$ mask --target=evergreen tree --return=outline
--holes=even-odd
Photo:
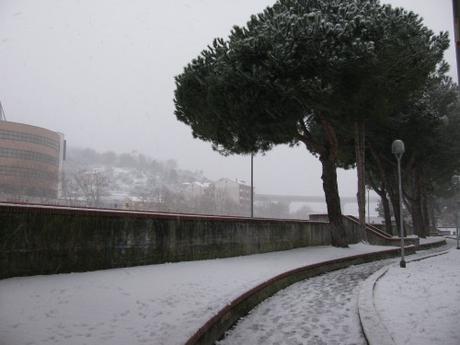
[[[341,126],[356,128],[356,153],[360,185],[364,186],[363,181],[364,123],[374,117],[387,115],[405,97],[420,86],[441,58],[448,42],[446,34],[436,36],[423,26],[419,17],[413,13],[383,5],[375,0],[280,0],[262,13],[252,17],[245,27],[234,27],[228,40],[217,39],[184,69],[183,73],[176,78],[175,106],[177,118],[191,127],[195,137],[212,142],[213,148],[224,154],[239,153],[244,154],[267,151],[277,144],[305,144],[308,150],[319,157],[323,170],[322,177],[329,217],[332,227],[332,243],[336,246],[348,246],[342,221],[338,191],[336,169],[340,162],[339,151],[342,141],[349,141],[350,133],[340,134]],[[361,197],[360,206],[364,207]]]
[[[434,224],[433,213],[433,202],[436,195],[448,195],[451,187],[451,179],[453,175],[458,173],[460,168],[460,139],[457,134],[460,130],[460,112],[457,86],[453,84],[451,79],[446,76],[447,64],[441,64],[437,72],[431,75],[427,81],[423,92],[409,99],[403,107],[391,117],[369,128],[370,137],[368,142],[369,158],[367,167],[370,185],[374,188],[381,197],[386,215],[386,223],[390,223],[389,208],[384,204],[387,194],[390,198],[398,225],[399,223],[399,202],[400,198],[397,188],[396,161],[390,150],[392,140],[397,137],[405,142],[406,152],[402,161],[404,192],[403,200],[412,217],[412,222],[416,233],[422,237],[426,237]]]

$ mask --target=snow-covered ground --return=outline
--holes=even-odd
[[[357,308],[357,297],[361,284],[364,280],[382,267],[390,265],[391,269],[399,273],[404,272],[412,281],[413,286],[426,293],[426,288],[432,285],[423,283],[411,274],[416,262],[408,262],[406,270],[399,269],[399,257],[355,266],[308,279],[293,285],[279,292],[256,307],[229,332],[219,345],[237,345],[241,344],[268,345],[283,344],[366,345],[367,343],[362,333]],[[411,305],[414,301],[409,300],[404,303],[398,300],[393,300],[394,291],[385,286],[381,292],[386,299],[381,302],[385,306],[402,306],[409,312],[402,316],[398,309],[388,308],[387,316],[406,337],[410,337],[415,324],[422,318],[433,328],[438,327],[438,321],[443,323],[427,342],[422,342],[417,338],[409,344],[426,345],[460,345],[458,324],[460,312],[460,280],[459,257],[457,253],[457,259],[449,260],[449,267],[440,268],[439,277],[446,275],[450,288],[441,288],[444,294],[442,299],[453,307],[449,308],[435,297],[433,304],[424,306],[423,301],[416,301],[420,307],[415,313]],[[427,253],[440,252],[439,248],[426,251],[422,251],[415,255],[411,255],[410,259],[426,256]],[[399,279],[388,275],[388,281],[399,287]],[[438,263],[430,266],[434,269],[443,263]],[[442,328],[450,326],[450,334]],[[434,297],[440,289],[431,291]],[[453,330],[455,322],[458,329]],[[432,309],[439,311],[431,314]],[[449,339],[442,337],[443,332]],[[398,341],[398,345],[407,343]],[[440,284],[436,279],[433,284]],[[401,322],[401,318],[405,319],[406,323]],[[458,270],[453,274],[452,269]]]
[[[451,345],[460,345],[460,251],[453,248],[446,254],[419,261],[409,262],[406,269],[401,269],[397,266],[392,266],[386,274],[377,283],[375,293],[375,305],[381,319],[395,341],[399,345],[430,345],[434,344]]]
[[[67,344],[108,344],[112,345],[139,344],[171,345],[182,344],[211,317],[232,300],[258,284],[283,272],[306,265],[341,257],[389,249],[389,247],[381,247],[359,244],[347,249],[327,247],[314,247],[233,258],[146,266],[93,272],[5,279],[0,281],[0,345]]]
[[[433,243],[438,242],[445,239],[445,237],[437,236],[431,236],[433,237],[420,238],[420,244],[429,244]]]
[[[273,345],[278,344],[295,345],[299,344],[324,345],[367,345],[366,341],[362,334],[357,309],[357,297],[359,284],[374,272],[394,261],[394,258],[351,267],[308,279],[297,283],[279,292],[269,299],[260,304],[235,326],[218,345]]]

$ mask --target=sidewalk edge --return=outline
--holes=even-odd
[[[358,295],[358,312],[361,325],[366,340],[369,345],[397,345],[391,334],[380,317],[375,305],[374,292],[379,279],[385,276],[391,265],[382,268],[366,279],[361,286]],[[446,254],[450,251],[447,250],[407,260],[407,263],[419,261],[433,257]]]
[[[376,272],[364,281],[360,288],[358,296],[358,312],[361,325],[366,340],[369,345],[397,345],[380,318],[374,303],[374,291],[378,280],[384,276],[389,271],[389,266],[386,266]]]
[[[242,317],[246,315],[257,305],[277,292],[297,282],[308,278],[351,266],[379,260],[397,257],[400,252],[399,248],[393,248],[388,250],[357,255],[342,258],[314,264],[302,267],[283,273],[262,283],[238,297],[212,317],[185,342],[185,345],[211,345],[223,337],[228,330]],[[415,246],[410,246],[406,248],[407,254],[415,254]]]

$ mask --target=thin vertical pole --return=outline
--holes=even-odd
[[[400,267],[405,269],[406,265],[406,264],[404,256],[404,241],[403,220],[402,200],[403,196],[402,192],[401,171],[401,157],[397,157],[398,167],[398,172],[399,194],[399,198],[400,220],[400,227],[401,249],[401,256]]]
[[[452,0],[453,9],[454,29],[454,35],[456,52],[457,78],[457,83],[460,83],[460,0]],[[457,242],[457,249],[460,249],[459,241],[459,237],[458,214],[458,209],[455,213],[456,220]],[[457,203],[457,207],[459,206]]]
[[[460,249],[460,245],[459,240],[460,242],[459,235],[459,231],[458,214],[458,209],[457,210],[456,208],[455,213],[455,217],[456,229],[457,245],[457,249]],[[458,208],[459,204],[460,203],[457,203],[457,207]]]
[[[460,0],[452,0],[453,6],[454,28],[454,35],[456,51],[457,73],[457,82],[460,83]],[[457,243],[457,249],[460,249],[459,229],[458,220],[458,210],[456,210],[456,221]],[[457,203],[457,207],[459,206]]]
[[[252,152],[251,155],[251,218],[255,217],[254,216],[254,193],[253,176],[253,158],[254,156]]]
[[[368,205],[367,209],[368,219],[368,224],[370,224],[370,201],[369,196],[370,192],[370,188],[368,188],[367,199],[367,207]]]
[[[457,72],[458,82],[460,82],[460,28],[460,0],[452,0],[453,8],[454,30],[454,35],[456,51]]]

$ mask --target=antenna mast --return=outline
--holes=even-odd
[[[6,118],[3,108],[1,101],[0,102],[0,121],[7,121]]]

